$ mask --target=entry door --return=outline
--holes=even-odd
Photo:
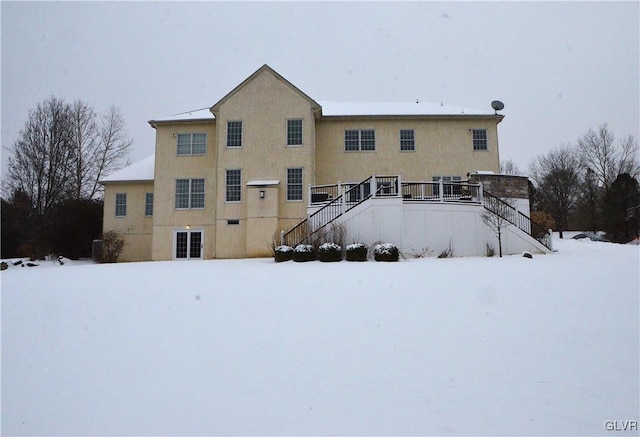
[[[202,259],[203,239],[203,230],[175,230],[174,247],[174,259]]]

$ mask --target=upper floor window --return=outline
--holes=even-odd
[[[122,217],[126,216],[127,204],[127,194],[125,193],[116,193],[115,206],[115,216],[118,217]]]
[[[227,121],[227,147],[242,147],[242,135],[243,121]]]
[[[345,130],[345,151],[375,151],[375,130]]]
[[[288,168],[287,171],[287,201],[299,201],[303,200],[303,168]]]
[[[400,151],[415,151],[415,135],[413,129],[400,129]]]
[[[176,179],[175,206],[176,209],[199,209],[204,208],[204,193],[205,179]]]
[[[201,155],[206,153],[206,133],[190,133],[188,134],[178,134],[177,139],[177,155]]]
[[[241,202],[241,169],[233,169],[231,170],[226,170],[226,202]]]
[[[153,214],[153,193],[145,193],[145,216],[152,216]]]
[[[486,129],[472,129],[473,149],[474,151],[479,150],[487,150],[487,138]]]
[[[291,119],[287,121],[287,146],[303,146],[303,119]]]

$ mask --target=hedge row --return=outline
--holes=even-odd
[[[275,262],[282,262],[292,260],[298,262],[304,262],[318,260],[325,262],[337,262],[343,260],[343,254],[347,261],[367,261],[367,257],[369,249],[366,245],[360,243],[350,244],[343,253],[342,247],[332,242],[328,242],[319,246],[317,252],[312,245],[304,244],[299,244],[294,248],[284,245],[275,247]],[[399,253],[398,249],[395,245],[388,243],[375,245],[373,253],[375,261],[389,261],[393,262],[399,260]]]

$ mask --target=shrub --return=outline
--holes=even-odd
[[[549,229],[555,229],[556,226],[553,217],[549,214],[545,212],[541,211],[532,211],[531,214],[532,225],[531,228],[532,236],[538,239],[542,238],[547,235]]]
[[[124,239],[117,232],[113,231],[109,231],[103,234],[103,244],[101,253],[100,258],[100,263],[115,263],[120,255],[124,247],[125,243]]]
[[[314,261],[316,257],[313,246],[305,244],[300,244],[295,247],[293,255],[293,260],[297,262],[301,262]]]
[[[361,243],[355,243],[347,246],[346,251],[346,261],[367,261],[368,247]]]
[[[495,250],[492,245],[491,245],[487,243],[486,246],[486,256],[489,257],[493,257],[495,254]]]
[[[438,258],[449,258],[453,256],[453,252],[451,248],[447,248],[449,249],[444,249],[438,256]]]
[[[274,247],[275,257],[275,261],[278,262],[288,261],[293,259],[294,250],[291,246],[284,245]]]
[[[336,262],[342,260],[342,247],[336,244],[327,242],[319,246],[318,253],[318,260],[325,262]]]
[[[390,243],[383,243],[375,246],[374,251],[374,259],[377,261],[381,261],[394,262],[399,260],[399,253],[398,248],[394,245]]]

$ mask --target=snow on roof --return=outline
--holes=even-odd
[[[278,180],[253,180],[255,181],[251,181],[247,182],[247,186],[268,186],[277,185],[281,182]]]
[[[446,105],[440,103],[426,102],[341,102],[317,101],[322,107],[322,112],[323,116],[378,116],[427,115],[494,115],[493,109],[482,110]]]
[[[215,118],[211,112],[209,108],[202,108],[200,109],[194,110],[181,113],[165,117],[156,118],[150,121],[153,122],[166,122],[173,121],[196,120],[214,120]]]
[[[132,181],[154,181],[155,154],[154,154],[132,164],[110,175],[105,177],[100,180],[101,183]]]

